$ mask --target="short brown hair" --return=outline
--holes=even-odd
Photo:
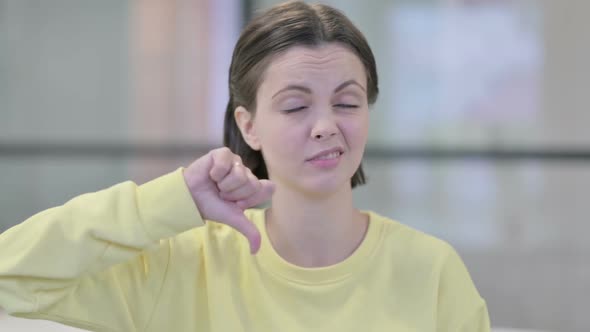
[[[268,172],[261,152],[251,149],[245,141],[235,121],[234,110],[241,105],[251,112],[256,110],[256,94],[265,70],[273,56],[295,45],[315,46],[330,42],[337,42],[351,49],[359,58],[364,65],[367,77],[367,90],[368,104],[372,105],[376,101],[378,93],[378,80],[374,56],[364,36],[343,13],[327,5],[315,4],[311,5],[300,1],[291,1],[272,7],[251,21],[243,30],[234,49],[229,74],[229,100],[226,110],[224,122],[224,145],[242,158],[244,165],[250,168],[259,179],[268,179]],[[365,183],[365,176],[361,164],[351,179],[352,188]]]

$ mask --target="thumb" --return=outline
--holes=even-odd
[[[235,229],[246,237],[250,245],[251,254],[255,254],[259,250],[261,242],[261,236],[259,231],[257,227],[248,219],[245,216],[241,210],[237,208],[236,215],[232,219],[231,227]]]

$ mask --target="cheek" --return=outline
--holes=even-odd
[[[281,121],[281,118],[270,119],[270,118],[266,121],[266,125],[260,128],[259,134],[262,149],[266,150],[266,154],[270,157],[275,156],[279,156],[292,155],[292,151],[301,146],[301,138],[300,127],[294,126],[286,121]]]
[[[357,121],[350,121],[346,122],[342,125],[342,129],[349,145],[356,148],[364,146],[366,144],[368,133],[368,121],[364,119],[354,119]]]
[[[281,177],[296,173],[301,160],[304,155],[302,148],[305,142],[302,142],[301,135],[297,133],[297,129],[279,122],[265,129],[261,142],[264,157],[268,171],[271,176],[277,176]]]

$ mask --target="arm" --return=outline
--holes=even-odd
[[[118,329],[130,331],[140,328],[148,318],[166,271],[169,251],[167,241],[161,240],[203,224],[202,220],[183,178],[182,171],[178,170],[141,186],[126,182],[98,192],[79,196],[61,206],[41,212],[0,235],[0,305],[12,314],[23,317],[52,319],[77,326],[101,330],[97,324],[102,316],[107,317]],[[129,303],[130,299],[137,299],[138,303]]]
[[[62,206],[44,211],[0,235],[0,305],[16,316],[48,319],[96,331],[143,331],[148,325],[171,260],[173,239],[162,240],[203,224],[203,220],[214,220],[229,225],[246,236],[250,242],[252,253],[260,246],[260,236],[257,229],[244,215],[243,210],[269,200],[275,187],[270,181],[257,179],[228,148],[219,148],[201,157],[184,170],[179,170],[138,187],[133,182],[126,182],[99,192],[79,196]],[[195,243],[196,253],[202,243]],[[200,257],[195,253],[195,258],[197,264]]]
[[[442,264],[439,280],[438,305],[438,316],[437,331],[454,332],[454,331],[467,332],[490,332],[490,323],[486,304],[479,294],[470,276],[468,271],[460,257],[453,248],[448,245],[448,253]]]
[[[464,323],[461,327],[459,331],[462,332],[469,332],[473,331],[478,332],[486,332],[490,331],[490,321],[488,313],[486,304],[482,300],[482,303]]]

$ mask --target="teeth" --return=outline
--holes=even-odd
[[[331,152],[331,153],[324,155],[316,157],[315,159],[319,160],[330,159],[337,158],[340,154],[340,152]]]

